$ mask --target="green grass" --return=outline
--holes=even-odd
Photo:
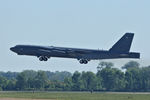
[[[91,94],[92,93],[86,92],[34,92],[36,93],[28,92],[0,92],[0,98],[22,98],[39,99],[45,99],[62,100],[150,100],[150,94],[142,94],[126,93],[103,93],[99,92]]]

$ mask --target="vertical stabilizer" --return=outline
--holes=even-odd
[[[134,35],[134,33],[126,33],[119,41],[112,46],[113,47],[109,49],[110,52],[121,53],[127,53],[131,50],[130,49]]]

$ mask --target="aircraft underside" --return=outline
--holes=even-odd
[[[76,59],[78,60],[80,64],[87,64],[89,60],[90,61],[89,59]],[[49,58],[50,60],[50,57],[45,56],[42,56],[38,57],[40,61],[48,61]]]

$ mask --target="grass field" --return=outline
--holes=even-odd
[[[34,100],[37,99],[43,100],[44,99],[53,100],[150,100],[150,94],[148,93],[121,93],[117,92],[119,93],[114,92],[113,94],[113,92],[103,93],[99,92],[93,93],[92,94],[88,92],[34,92],[36,93],[28,92],[0,92],[0,100],[2,99],[3,100],[13,100],[10,98],[20,98],[20,99],[21,100],[21,98],[23,98],[26,100],[31,99],[29,100],[34,99]],[[5,99],[6,98],[8,99]]]

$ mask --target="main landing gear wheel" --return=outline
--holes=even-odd
[[[80,61],[79,59],[80,64],[87,64],[88,62],[89,61],[85,59],[81,59]]]
[[[40,59],[38,60],[43,61],[47,61],[49,59],[46,57],[42,56],[38,58]]]

